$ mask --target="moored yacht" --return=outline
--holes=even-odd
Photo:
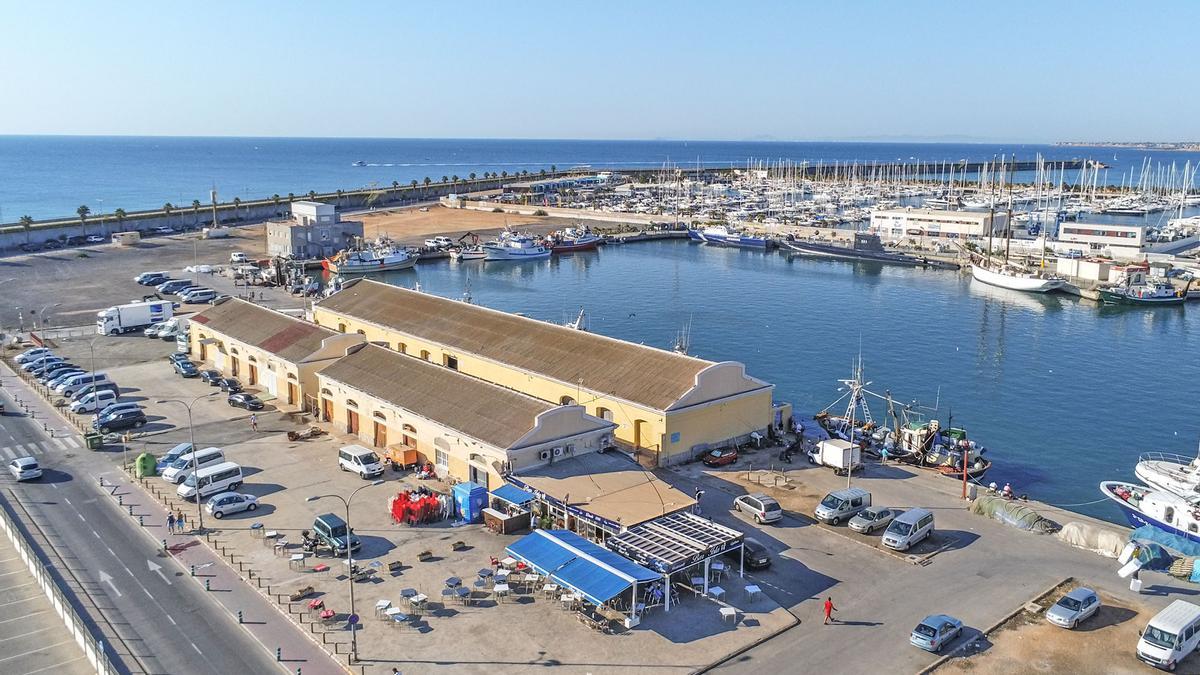
[[[1054,291],[1063,287],[1065,281],[1060,278],[1042,273],[1025,271],[1010,265],[1006,265],[994,268],[990,268],[978,263],[971,263],[972,277],[983,283],[1013,290],[1042,293]]]
[[[362,249],[342,251],[333,257],[324,260],[322,266],[332,274],[363,274],[408,269],[416,264],[417,256],[406,249],[382,244],[377,244]]]
[[[1185,497],[1200,496],[1200,456],[1190,458],[1178,455],[1157,452],[1143,454],[1135,466],[1135,476],[1149,486]]]
[[[497,240],[485,243],[482,247],[485,253],[485,261],[510,261],[533,260],[545,258],[551,255],[550,249],[534,240],[532,236],[527,234],[504,231]]]
[[[1168,533],[1200,543],[1200,496],[1188,498],[1166,491],[1118,481],[1106,481],[1099,484],[1102,494],[1114,502],[1121,510],[1133,528],[1149,525]]]

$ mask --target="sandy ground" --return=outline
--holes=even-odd
[[[1147,605],[1122,602],[1118,604],[1101,592],[1102,605],[1100,612],[1074,630],[1066,630],[1049,624],[1043,618],[1043,613],[1022,612],[991,634],[984,650],[967,658],[953,659],[937,671],[941,673],[1002,673],[1006,674],[1045,673],[1144,673],[1153,671],[1137,659],[1134,653],[1139,631],[1154,613]],[[1038,603],[1045,610],[1062,595],[1080,584],[1071,583],[1056,590]],[[1193,657],[1181,664],[1177,671],[1194,673],[1200,671],[1200,662]]]
[[[456,240],[469,233],[474,233],[484,240],[491,238],[507,226],[536,234],[543,234],[559,229],[577,225],[574,220],[567,218],[524,215],[446,208],[436,204],[420,208],[412,207],[382,211],[348,213],[342,216],[344,220],[361,220],[364,224],[364,236],[369,239],[385,235],[403,244],[422,245],[425,238],[437,235],[444,235]],[[588,222],[593,229],[603,229],[604,223]]]

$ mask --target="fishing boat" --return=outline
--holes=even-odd
[[[975,280],[991,285],[1018,291],[1044,293],[1060,289],[1065,285],[1065,280],[1052,275],[1036,272],[1026,271],[1011,265],[1004,265],[997,267],[990,267],[977,263],[971,263],[972,276]]]
[[[713,245],[760,249],[767,249],[770,241],[765,237],[758,237],[750,235],[741,230],[724,225],[715,225],[702,228],[693,228],[688,230],[689,238],[693,240]]]
[[[534,260],[546,258],[551,255],[550,249],[534,240],[532,236],[527,234],[504,231],[497,240],[485,243],[482,247],[485,252],[485,261],[515,261]]]
[[[1099,289],[1099,295],[1102,302],[1106,304],[1144,306],[1164,306],[1181,305],[1187,300],[1187,296],[1190,286],[1181,291],[1172,284],[1165,281],[1157,281],[1138,284],[1130,284],[1106,287]]]
[[[416,264],[417,256],[406,249],[378,243],[365,248],[342,251],[332,258],[328,258],[323,261],[323,268],[333,274],[365,274],[399,270],[411,268]]]
[[[894,436],[900,439],[888,449],[889,457],[919,466],[933,469],[951,478],[962,478],[962,464],[964,453],[967,459],[967,477],[974,479],[982,477],[992,466],[992,462],[984,456],[986,449],[967,437],[967,431],[959,426],[942,428],[939,421],[935,419],[927,421],[911,421],[899,426]]]
[[[1200,496],[1200,454],[1192,458],[1172,454],[1155,452],[1141,455],[1134,469],[1135,476],[1144,483],[1154,488],[1170,492],[1185,497]]]
[[[1119,507],[1132,527],[1137,528],[1147,525],[1200,544],[1200,497],[1188,498],[1166,491],[1118,481],[1100,482],[1101,493]]]
[[[810,257],[843,260],[876,262],[887,264],[945,269],[958,269],[958,265],[885,250],[877,233],[854,233],[854,240],[851,247],[799,240],[785,240],[780,244],[793,254]]]
[[[594,234],[586,229],[566,228],[552,234],[550,238],[551,250],[553,254],[559,254],[595,250],[603,240],[600,236]]]
[[[457,261],[468,261],[483,260],[487,258],[487,253],[482,246],[476,245],[452,249],[450,252],[451,258]]]

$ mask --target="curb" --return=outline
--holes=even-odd
[[[956,657],[975,642],[977,638],[964,643],[952,651],[942,656],[933,663],[919,671],[915,675],[927,675],[939,668],[951,659]],[[1012,611],[980,632],[980,636],[987,636],[1004,624],[1025,610],[1025,604]],[[1060,586],[1074,580],[1074,576],[1068,576],[1034,596],[1026,604],[1040,600],[1051,593]]]
[[[704,666],[692,671],[693,675],[708,672],[753,649],[783,634],[802,623],[791,611],[781,606],[792,618],[792,622],[767,635],[761,637],[748,644],[741,647]]]

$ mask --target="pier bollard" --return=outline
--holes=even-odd
[[[103,488],[105,484],[103,475],[102,477],[101,475],[99,478],[99,486]]]
[[[206,592],[211,590],[210,585],[210,581],[209,579],[205,579],[205,588]]]
[[[166,550],[168,549],[167,541],[164,539],[163,538],[162,543],[163,549]]]
[[[195,566],[193,563],[190,567],[190,576],[195,577]]]
[[[243,614],[242,610],[238,610],[237,613],[238,623],[241,624],[243,623]]]
[[[133,505],[131,504],[132,505],[128,505],[128,512],[131,517],[133,514]]]
[[[123,497],[122,495],[118,495],[118,505],[123,505]]]
[[[143,526],[144,528],[144,516],[142,515],[138,515],[139,526]]]
[[[278,661],[282,661],[282,652],[281,647],[277,647],[276,652],[276,660]]]

